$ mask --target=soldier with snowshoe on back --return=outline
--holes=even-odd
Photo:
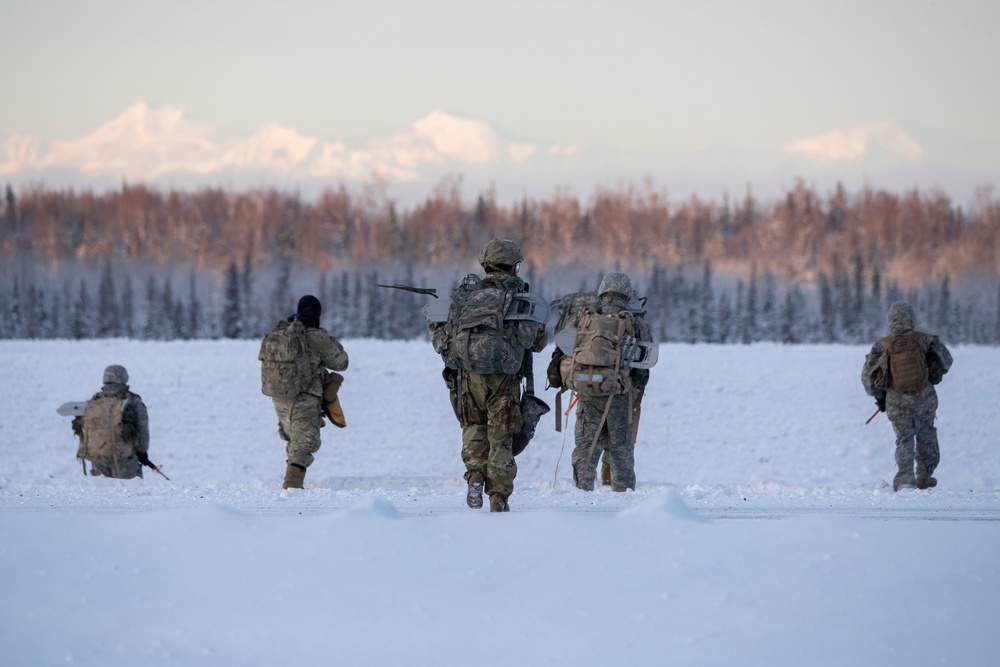
[[[147,409],[139,395],[130,391],[128,383],[129,379],[127,370],[122,365],[111,365],[106,368],[103,375],[103,388],[86,403],[83,415],[75,417],[71,423],[73,431],[80,439],[77,457],[91,463],[90,475],[122,479],[141,478],[143,464],[157,470],[148,458],[149,434]]]
[[[573,322],[576,331],[573,352],[556,350],[548,373],[550,384],[575,391],[578,396],[574,449],[571,459],[574,483],[580,490],[594,490],[598,462],[603,453],[607,463],[612,491],[622,492],[636,487],[634,451],[637,421],[643,392],[649,378],[649,369],[631,366],[623,353],[626,344],[652,343],[651,331],[641,314],[629,307],[634,293],[630,278],[622,272],[610,272],[604,276],[598,289],[596,305],[582,308]]]
[[[462,459],[466,467],[467,505],[478,510],[483,504],[483,490],[490,497],[490,512],[509,512],[509,500],[517,470],[515,459],[515,440],[529,422],[522,410],[521,382],[533,352],[541,351],[548,342],[544,323],[547,313],[534,319],[517,312],[526,302],[528,287],[517,274],[523,255],[518,245],[511,240],[493,239],[480,251],[479,262],[486,272],[485,279],[471,274],[454,290],[446,322],[427,320],[432,343],[445,362],[444,377],[451,393],[452,405],[463,430]]]
[[[893,481],[894,491],[909,488],[927,489],[936,486],[937,480],[932,476],[940,460],[937,432],[934,424],[938,402],[935,386],[949,370],[953,360],[950,352],[937,336],[915,331],[915,314],[910,303],[901,301],[891,304],[887,317],[889,335],[876,342],[866,356],[861,379],[866,393],[874,397],[880,411],[885,411],[893,427],[896,438],[895,459],[898,469]]]
[[[296,314],[278,322],[262,342],[258,358],[261,362],[262,393],[272,398],[278,421],[278,436],[286,442],[286,470],[282,488],[303,488],[305,474],[321,444],[320,434],[324,412],[337,425],[343,425],[337,397],[324,396],[324,389],[329,388],[331,379],[337,378],[337,388],[343,377],[325,370],[342,371],[348,368],[349,357],[340,342],[319,325],[323,306],[315,296],[307,295],[299,299]]]

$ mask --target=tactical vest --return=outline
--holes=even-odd
[[[606,396],[624,393],[630,388],[628,370],[622,367],[621,348],[622,337],[626,334],[635,336],[633,314],[628,309],[615,314],[601,314],[591,307],[585,307],[580,313],[576,321],[577,330],[571,362],[570,387],[582,396]]]
[[[902,392],[915,392],[923,390],[928,381],[928,368],[923,341],[924,334],[917,332],[906,334],[885,336],[881,342],[888,355],[889,361],[889,377],[887,388]]]
[[[522,319],[506,320],[517,292],[498,285],[489,280],[466,280],[453,293],[447,322],[448,334],[448,346],[443,356],[446,366],[450,368],[484,374],[516,374],[520,371],[526,351],[533,343],[537,335],[538,323]]]
[[[307,390],[313,378],[313,374],[309,360],[306,336],[306,327],[297,318],[291,321],[283,320],[277,322],[272,330],[263,338],[258,357],[261,364],[262,394],[273,398],[290,399]]]
[[[119,397],[101,395],[87,402],[83,419],[83,432],[78,457],[93,462],[108,464],[133,457],[135,444],[126,440],[123,418],[127,400]]]

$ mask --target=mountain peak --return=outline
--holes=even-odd
[[[894,121],[886,120],[880,122],[857,126],[800,139],[784,144],[780,149],[784,154],[805,156],[823,163],[842,161],[858,161],[871,152],[873,148],[878,147],[911,162],[920,163],[923,159],[923,149],[917,141]]]

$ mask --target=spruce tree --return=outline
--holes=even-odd
[[[231,339],[239,338],[243,332],[242,328],[243,316],[242,309],[243,299],[241,293],[241,276],[235,261],[231,261],[226,274],[224,289],[224,300],[220,323],[222,336]],[[243,280],[242,285],[248,282]]]

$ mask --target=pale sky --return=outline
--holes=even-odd
[[[590,143],[629,149],[676,150],[719,144],[751,148],[771,147],[826,132],[889,120],[969,139],[1000,145],[1000,2],[906,0],[831,2],[764,0],[760,2],[605,0],[578,1],[370,0],[355,2],[284,0],[278,2],[201,0],[166,2],[4,0],[0,6],[0,141],[12,134],[32,135],[47,141],[83,136],[139,100],[181,108],[191,118],[244,136],[269,123],[280,123],[312,137],[351,141],[389,134],[436,110],[483,121],[515,137],[556,144]]]

